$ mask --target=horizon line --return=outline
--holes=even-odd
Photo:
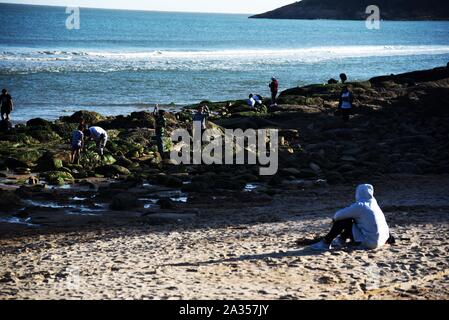
[[[156,12],[159,13],[186,13],[209,14],[217,14],[240,15],[245,15],[250,16],[258,14],[256,13],[248,13],[226,12],[219,12],[197,11],[176,11],[147,9],[129,8],[116,8],[118,7],[112,8],[101,7],[89,6],[75,6],[69,5],[65,6],[59,5],[27,3],[15,3],[0,1],[0,4],[23,6],[27,6],[50,7],[62,8],[71,7],[75,7],[87,9],[107,10],[128,11]]]

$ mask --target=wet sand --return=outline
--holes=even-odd
[[[33,227],[0,223],[0,299],[449,299],[449,242],[447,238],[449,231],[449,175],[437,176],[387,176],[383,181],[374,181],[376,196],[385,213],[393,234],[399,239],[397,244],[372,251],[348,249],[333,250],[325,253],[316,253],[296,243],[298,239],[307,241],[323,233],[329,228],[333,211],[353,201],[354,185],[301,188],[283,188],[269,201],[255,191],[236,195],[189,195],[189,201],[171,210],[154,210],[143,215],[135,212],[109,212],[99,217],[67,216],[56,218],[46,227]]]

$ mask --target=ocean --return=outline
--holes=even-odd
[[[401,22],[381,21],[380,30],[367,30],[364,21],[282,20],[248,19],[248,15],[183,13],[91,9],[80,8],[80,29],[66,29],[66,8],[56,7],[0,4],[0,87],[8,88],[15,101],[14,121],[23,121],[37,117],[54,119],[81,109],[96,111],[106,115],[125,114],[138,110],[146,110],[158,103],[172,109],[206,100],[216,101],[245,98],[250,92],[269,96],[268,83],[273,75],[279,79],[281,89],[313,83],[323,83],[345,71],[350,80],[364,80],[374,76],[430,68],[447,64],[449,60],[449,22]]]

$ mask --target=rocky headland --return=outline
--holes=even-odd
[[[432,0],[424,2],[417,0],[408,1],[404,0],[379,0],[374,3],[367,0],[344,0],[340,1],[324,0],[302,0],[280,8],[264,13],[252,16],[251,18],[286,19],[323,19],[346,20],[364,20],[370,15],[366,13],[366,8],[371,5],[377,5],[380,9],[380,15],[382,20],[403,20],[407,21],[418,20],[449,20],[449,6],[447,2],[439,0]]]

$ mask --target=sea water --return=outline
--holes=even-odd
[[[374,76],[430,68],[447,64],[449,60],[449,22],[400,22],[382,21],[379,30],[369,30],[362,21],[248,19],[248,15],[150,12],[118,10],[80,9],[80,29],[66,29],[67,12],[65,7],[56,7],[0,4],[0,87],[8,88],[15,101],[14,121],[23,121],[37,117],[54,119],[81,109],[93,110],[106,115],[125,114],[138,110],[149,110],[157,103],[175,108],[205,100],[216,101],[245,98],[251,93],[269,96],[268,83],[273,75],[280,80],[280,89],[313,83],[324,83],[344,72],[353,80],[364,80]]]

